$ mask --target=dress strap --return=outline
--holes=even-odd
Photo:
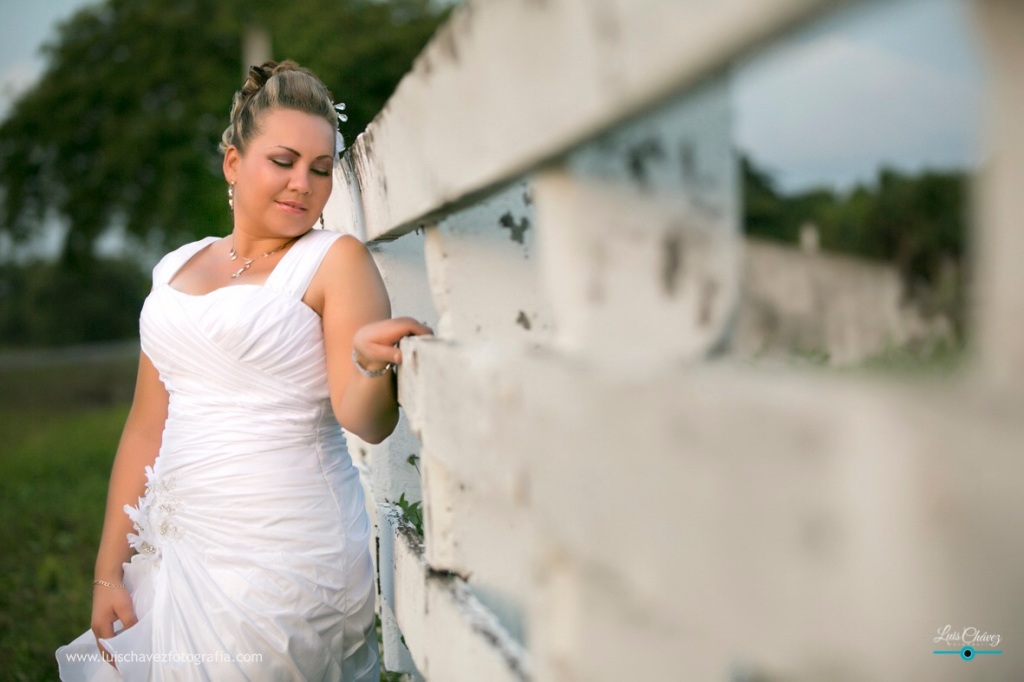
[[[182,267],[195,255],[201,250],[220,238],[213,236],[209,236],[202,239],[188,243],[164,255],[152,270],[153,287],[167,284]]]
[[[337,239],[343,236],[341,232],[319,229],[311,229],[294,244],[276,266],[267,281],[267,286],[297,298],[302,298],[330,248]]]

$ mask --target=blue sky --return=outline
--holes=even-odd
[[[796,190],[823,183],[844,188],[873,177],[881,163],[904,169],[975,167],[981,157],[977,136],[980,123],[983,84],[968,5],[962,0],[870,0],[843,10],[769,48],[734,71],[733,86],[736,144],[774,173],[782,188]]]
[[[981,81],[965,0],[867,0],[831,16],[769,48],[735,69],[733,81],[737,145],[774,173],[783,189],[796,190],[823,183],[845,188],[858,181],[870,181],[881,162],[909,170],[974,166],[980,157],[976,140],[981,98]],[[0,118],[6,113],[12,96],[32,83],[42,73],[43,63],[38,50],[43,41],[55,38],[56,22],[95,0],[0,0]]]
[[[42,72],[43,63],[38,50],[44,42],[56,36],[56,22],[69,16],[78,8],[92,3],[85,0],[0,0],[0,117],[5,116],[10,104],[11,96],[36,80]]]

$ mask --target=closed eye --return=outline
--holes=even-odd
[[[275,159],[271,159],[271,162],[280,167],[285,168],[292,168],[294,164],[290,161]],[[328,177],[332,174],[330,170],[315,168],[309,169],[315,174],[322,177]]]

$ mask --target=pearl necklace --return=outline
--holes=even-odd
[[[235,272],[231,274],[231,278],[237,278],[251,267],[252,264],[259,258],[266,258],[282,250],[296,240],[297,237],[290,239],[274,249],[266,252],[256,257],[250,258],[243,256],[240,257],[245,261],[244,265]],[[232,246],[229,252],[229,259],[234,262],[239,257],[235,250],[234,241],[234,235],[232,235]]]

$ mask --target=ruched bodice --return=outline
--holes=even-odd
[[[340,235],[316,230],[304,235],[283,255],[264,285],[232,284],[203,295],[191,295],[172,287],[173,276],[189,259],[217,239],[209,237],[169,253],[154,269],[153,288],[143,307],[140,322],[141,347],[159,373],[170,400],[159,456],[147,473],[148,485],[137,506],[125,508],[136,528],[129,540],[138,553],[126,567],[125,582],[131,590],[140,623],[103,642],[117,656],[124,679],[245,680],[375,680],[379,677],[374,624],[372,563],[369,554],[369,525],[358,474],[330,406],[321,318],[301,300],[328,249]],[[95,645],[89,632],[57,653],[63,679],[95,679],[67,660],[70,653]],[[146,660],[137,653],[161,655],[171,651],[209,657],[202,664]],[[113,670],[93,669],[108,677]]]

